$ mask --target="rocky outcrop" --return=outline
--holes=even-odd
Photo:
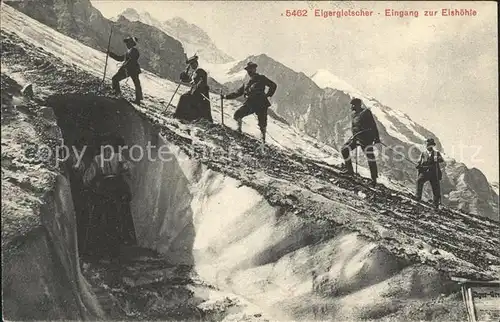
[[[177,81],[180,73],[184,70],[186,56],[181,43],[166,34],[160,30],[143,23],[130,21],[124,18],[120,18],[115,24],[113,28],[115,28],[125,35],[133,35],[139,38],[139,46],[141,57],[139,61],[142,67],[160,76]],[[119,52],[123,52],[123,41],[120,48],[122,48]]]
[[[234,59],[216,47],[216,46],[204,30],[194,24],[191,24],[179,17],[175,17],[171,19],[162,22],[154,18],[146,11],[140,13],[131,8],[127,8],[114,20],[118,20],[120,16],[132,21],[140,21],[144,23],[155,27],[163,31],[181,42],[186,50],[188,55],[192,55],[196,54],[204,61],[213,64],[222,64],[234,61]]]
[[[50,108],[42,106],[32,100],[20,96],[20,84],[2,72],[2,237],[2,273],[3,317],[7,320],[53,320],[64,319],[71,320],[94,319],[102,317],[102,312],[98,303],[81,273],[76,238],[76,220],[69,183],[51,150],[62,138],[53,113]]]
[[[234,59],[219,49],[209,37],[204,30],[193,24],[188,23],[183,19],[179,17],[175,17],[162,23],[162,29],[170,35],[182,42],[186,49],[190,53],[199,55],[203,60],[209,63],[218,64],[228,63],[229,62],[234,61]]]

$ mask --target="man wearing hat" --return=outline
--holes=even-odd
[[[423,188],[425,182],[429,181],[431,185],[433,193],[433,198],[434,206],[437,208],[439,205],[441,197],[440,194],[440,181],[442,178],[442,173],[438,163],[444,162],[441,154],[437,151],[433,149],[436,144],[433,138],[428,138],[426,141],[426,151],[422,152],[417,166],[418,172],[417,186],[416,199],[421,200]]]
[[[271,104],[268,98],[273,96],[277,88],[276,84],[265,76],[257,73],[257,64],[252,62],[248,62],[245,68],[250,78],[248,82],[242,86],[235,92],[225,95],[221,95],[221,98],[232,99],[239,97],[243,95],[246,99],[243,105],[235,112],[234,117],[238,125],[238,131],[242,132],[242,118],[255,113],[258,117],[258,122],[262,137],[262,142],[265,143],[267,122],[267,112],[268,108]],[[265,89],[266,85],[269,88],[266,94]]]
[[[138,50],[136,47],[138,41],[136,37],[128,37],[123,40],[128,50],[124,55],[117,55],[111,52],[108,52],[110,56],[114,59],[118,61],[124,61],[124,62],[117,72],[112,78],[112,85],[114,90],[117,95],[120,95],[121,93],[119,82],[125,79],[130,76],[134,84],[135,88],[135,103],[139,104],[143,97],[141,85],[139,78],[141,71],[138,61],[140,55]]]
[[[366,108],[362,108],[362,102],[359,98],[355,98],[350,101],[352,114],[351,126],[353,137],[342,147],[341,152],[344,160],[345,172],[350,175],[354,173],[350,154],[352,150],[356,149],[358,145],[361,147],[367,158],[373,184],[375,186],[378,175],[378,171],[373,148],[373,144],[380,143],[380,139],[379,134],[375,120],[370,110]]]
[[[182,72],[180,76],[181,82],[190,83],[191,87],[190,91],[182,95],[179,100],[174,116],[175,117],[191,121],[202,118],[208,120],[209,122],[213,122],[209,97],[208,75],[206,71],[198,66],[198,56],[195,55],[186,61],[187,66],[185,71]],[[193,70],[192,75],[189,75],[189,70]]]

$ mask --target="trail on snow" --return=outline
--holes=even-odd
[[[332,170],[318,165],[321,161],[303,157],[277,147],[269,145],[264,155],[257,149],[258,141],[252,137],[242,136],[231,130],[217,125],[209,129],[202,126],[185,125],[167,116],[158,116],[160,104],[159,99],[149,96],[141,107],[135,107],[160,130],[168,141],[180,147],[189,155],[196,159],[195,149],[208,150],[209,154],[199,153],[199,161],[216,171],[237,179],[258,191],[271,203],[291,210],[306,220],[319,221],[335,226],[341,225],[348,230],[356,231],[369,239],[378,241],[392,252],[413,262],[423,262],[452,274],[482,278],[490,278],[496,274],[491,267],[500,264],[500,252],[496,246],[500,240],[496,223],[486,218],[463,213],[445,208],[436,212],[425,205],[410,201],[407,195],[382,186],[375,190],[370,189],[360,180],[339,176],[334,166],[328,165]],[[57,90],[59,94],[92,92],[100,83],[100,79],[67,65],[61,60],[35,46],[25,43],[14,35],[2,31],[2,63],[9,67],[13,76],[30,79],[39,87],[46,87],[48,92]],[[432,254],[415,246],[422,243],[439,250],[441,254]],[[40,73],[39,70],[46,70],[48,65],[55,71],[51,74]],[[193,144],[192,134],[197,131],[197,144]],[[126,95],[132,97],[131,91],[127,88]],[[111,89],[106,89],[102,95],[107,95]],[[347,204],[357,210],[348,209]],[[17,66],[15,72],[11,66]]]

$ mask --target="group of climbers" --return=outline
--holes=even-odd
[[[249,61],[244,68],[249,76],[249,80],[234,92],[226,95],[220,94],[220,99],[235,99],[242,96],[246,99],[241,107],[235,112],[233,116],[237,123],[239,132],[242,133],[242,119],[252,114],[256,114],[258,118],[258,123],[261,133],[262,142],[265,144],[268,110],[271,105],[268,98],[273,96],[277,88],[276,84],[264,75],[257,73],[257,64]],[[191,89],[180,97],[174,116],[177,118],[189,121],[204,119],[212,123],[209,89],[206,71],[198,67],[198,56],[195,55],[186,61],[187,65],[186,70],[181,73],[180,78],[182,82],[191,84]],[[193,73],[189,76],[189,70]],[[268,88],[267,94],[266,87]]]
[[[240,108],[235,112],[233,117],[236,121],[238,131],[242,132],[242,118],[256,113],[261,134],[262,143],[265,143],[268,113],[268,109],[271,105],[269,98],[273,96],[277,88],[276,84],[264,75],[257,73],[257,64],[249,61],[244,68],[248,73],[248,81],[234,92],[226,95],[220,94],[221,99],[233,99],[243,96],[245,100]],[[349,175],[354,174],[351,158],[351,152],[360,146],[367,159],[373,186],[377,183],[378,173],[377,164],[375,160],[374,146],[380,142],[380,138],[376,123],[371,111],[363,106],[362,102],[358,97],[351,100],[352,137],[343,146],[341,151],[344,161],[344,172]],[[188,121],[203,120],[213,123],[207,72],[199,66],[198,57],[196,55],[186,60],[186,68],[180,75],[181,82],[191,85],[190,90],[180,96],[175,112],[174,117]],[[441,198],[439,184],[442,174],[438,164],[444,161],[439,152],[434,150],[435,141],[431,138],[426,141],[427,150],[423,152],[417,165],[418,173],[416,199],[421,200],[423,186],[428,180],[431,184],[434,197],[434,205],[438,206]],[[125,62],[113,78],[113,88],[119,93],[119,81],[130,76],[134,82],[137,104],[142,100],[142,90],[138,75],[141,71],[138,63],[139,53],[136,47],[138,38],[127,37],[124,41],[128,49],[125,55],[120,56],[109,52],[111,57]]]
[[[372,185],[375,186],[378,178],[378,171],[375,159],[374,148],[375,144],[381,143],[377,126],[373,115],[369,109],[362,107],[362,101],[358,98],[351,99],[351,128],[353,135],[343,146],[341,151],[344,161],[344,173],[350,175],[354,174],[351,158],[351,151],[357,149],[358,145],[364,153],[367,159],[372,181]],[[440,181],[442,178],[442,172],[438,164],[444,162],[440,153],[433,148],[437,145],[432,137],[425,141],[426,146],[426,150],[421,153],[418,163],[416,165],[418,172],[417,186],[415,198],[421,201],[423,188],[424,184],[429,181],[431,185],[433,193],[433,202],[435,207],[438,207],[441,199],[440,186]]]
[[[252,114],[256,114],[258,118],[258,124],[261,132],[262,142],[265,143],[268,112],[268,109],[271,105],[268,98],[273,96],[277,88],[276,84],[264,75],[257,73],[257,64],[249,61],[244,68],[247,72],[249,79],[247,83],[243,85],[235,92],[225,95],[221,94],[220,99],[234,99],[243,96],[245,100],[241,107],[235,112],[233,116],[237,123],[238,127],[238,131],[242,131],[242,119],[247,116]],[[191,86],[190,90],[180,96],[174,116],[174,117],[188,121],[203,120],[213,123],[213,119],[211,113],[211,107],[207,72],[203,69],[199,67],[198,56],[194,56],[186,60],[186,68],[180,75],[181,82]],[[123,55],[118,55],[110,51],[107,52],[113,59],[124,62],[117,72],[112,78],[112,85],[113,89],[117,95],[121,94],[119,83],[122,80],[130,76],[132,78],[135,88],[135,103],[140,104],[143,97],[141,84],[139,78],[141,71],[138,61],[140,54],[136,47],[138,40],[136,37],[128,37],[123,40],[127,48],[127,52]],[[267,94],[265,90],[268,86]]]

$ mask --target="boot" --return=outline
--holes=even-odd
[[[237,129],[238,133],[242,133],[242,119],[238,119],[236,120],[237,122]]]
[[[261,136],[262,144],[265,144],[266,136],[266,130],[264,129],[265,130],[261,130]]]
[[[350,175],[354,175],[354,170],[353,172],[352,164],[349,164],[347,161],[346,164],[343,164],[340,171],[341,174]]]

